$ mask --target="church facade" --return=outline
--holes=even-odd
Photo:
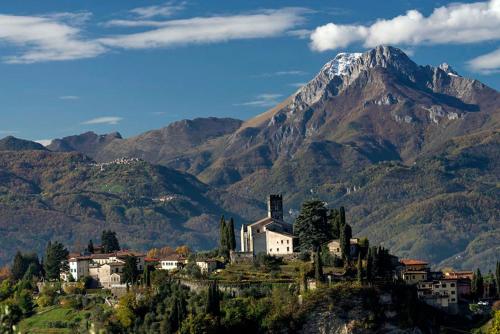
[[[241,252],[250,252],[254,254],[263,253],[270,255],[284,255],[293,253],[293,242],[294,240],[292,224],[286,223],[283,218],[283,204],[282,195],[269,195],[267,204],[268,210],[268,216],[250,225],[243,225],[241,229]]]

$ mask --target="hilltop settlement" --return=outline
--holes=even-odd
[[[117,234],[110,230],[103,231],[99,246],[90,241],[84,249],[70,253],[62,243],[55,241],[49,243],[40,261],[37,254],[17,252],[10,267],[3,268],[0,273],[0,333],[74,332],[83,333],[314,333],[435,333],[450,330],[467,330],[479,333],[497,333],[500,328],[500,263],[496,267],[496,273],[483,274],[479,271],[456,271],[451,268],[436,269],[423,259],[400,259],[382,247],[370,244],[368,239],[353,235],[343,207],[330,209],[323,201],[313,200],[304,203],[293,224],[284,220],[282,195],[272,194],[267,199],[267,216],[253,223],[236,228],[235,220],[222,217],[219,224],[219,248],[208,251],[193,252],[186,246],[155,248],[146,252],[122,249]],[[236,241],[239,229],[239,246]]]

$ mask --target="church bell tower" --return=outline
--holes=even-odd
[[[282,195],[280,194],[270,194],[268,198],[268,217],[278,220],[283,221],[283,204]]]

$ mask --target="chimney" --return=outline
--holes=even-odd
[[[283,221],[283,204],[282,195],[280,194],[270,194],[268,198],[268,217],[271,218],[278,220]]]

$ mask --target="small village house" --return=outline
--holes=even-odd
[[[441,308],[449,312],[454,313],[457,311],[458,297],[458,289],[457,280],[453,279],[440,279],[442,280],[430,281],[422,281],[417,283],[417,293],[419,299],[434,307]]]
[[[164,257],[159,260],[159,265],[158,269],[171,271],[169,270],[178,270],[182,268],[185,264],[186,263],[186,259],[182,256],[178,254],[173,254],[168,256]]]
[[[216,270],[218,265],[217,261],[212,259],[208,259],[204,260],[197,260],[196,263],[197,265],[200,269],[201,273],[205,274],[209,274]]]
[[[327,247],[328,247],[330,253],[335,256],[341,258],[342,256],[342,252],[341,248],[340,241],[339,239],[334,239],[327,243]],[[350,253],[351,257],[356,257],[358,256],[359,246],[359,239],[357,238],[351,238],[350,241]]]

